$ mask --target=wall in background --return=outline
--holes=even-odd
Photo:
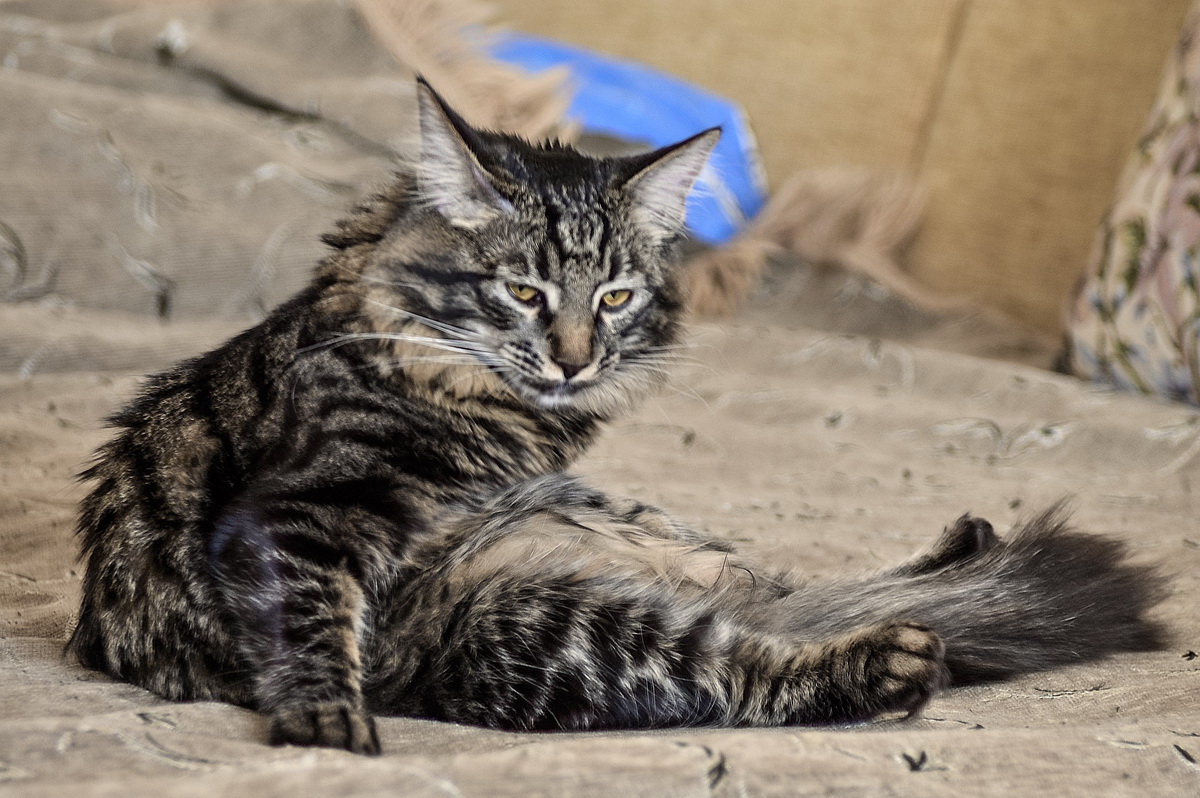
[[[908,259],[911,272],[930,287],[983,300],[1042,330],[1058,331],[1064,301],[1086,261],[1095,229],[1149,111],[1163,66],[1191,0],[754,0],[608,0],[596,3],[565,3],[560,0],[495,0],[500,19],[515,28],[642,61],[702,84],[743,104],[757,133],[769,176],[775,185],[796,169],[843,162],[908,171],[930,189],[930,209]]]

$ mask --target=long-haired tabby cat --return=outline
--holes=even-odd
[[[69,645],[83,663],[172,699],[230,701],[268,714],[270,741],[379,752],[372,713],[411,715],[521,730],[839,723],[916,710],[943,684],[1009,675],[1158,644],[1160,631],[1143,617],[1164,591],[1153,570],[1127,564],[1121,544],[1071,531],[1053,510],[1000,541],[985,521],[963,516],[922,557],[873,578],[809,586],[766,573],[650,506],[602,494],[563,474],[606,422],[659,382],[679,336],[683,303],[676,253],[688,195],[720,133],[714,129],[650,154],[605,160],[470,127],[420,82],[421,149],[416,164],[324,238],[334,248],[307,289],[233,341],[154,378],[114,422],[121,430],[98,454],[79,525],[87,568],[79,621]]]

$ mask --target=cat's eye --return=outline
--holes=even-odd
[[[601,298],[601,301],[604,306],[611,308],[617,308],[626,304],[630,299],[632,295],[632,291],[625,289],[620,289],[605,293]]]
[[[511,282],[507,284],[507,288],[511,295],[522,302],[532,304],[541,296],[541,292],[537,289],[525,284]]]

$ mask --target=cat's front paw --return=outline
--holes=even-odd
[[[928,627],[919,624],[902,622],[877,625],[858,632],[848,648],[861,693],[860,698],[868,716],[901,711],[908,715],[917,713],[938,689],[949,682],[944,661],[945,647],[940,637]]]
[[[374,719],[360,708],[348,702],[331,701],[300,704],[281,708],[270,715],[269,742],[273,745],[293,745],[338,748],[365,755],[377,755],[381,752]]]

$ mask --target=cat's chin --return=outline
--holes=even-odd
[[[629,409],[638,397],[630,395],[627,391],[591,382],[576,384],[562,382],[550,385],[538,385],[526,384],[514,386],[523,397],[540,410],[561,413],[583,413],[604,418],[609,418]]]
[[[574,408],[578,403],[578,398],[573,391],[560,390],[558,391],[540,393],[533,399],[539,408],[550,410],[558,410],[566,408]]]
[[[526,386],[524,393],[539,408],[548,410],[578,409],[583,405],[593,404],[585,400],[589,395],[596,392],[588,385],[573,385],[569,383],[564,382],[545,386]]]

